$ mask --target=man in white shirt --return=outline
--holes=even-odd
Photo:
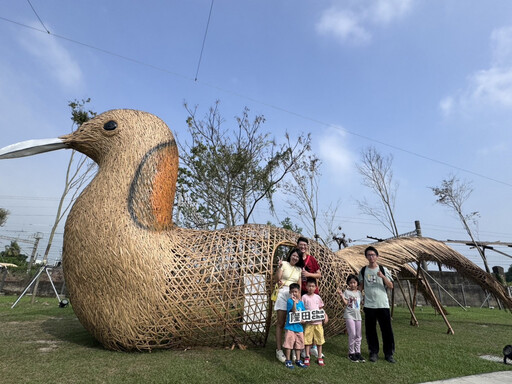
[[[396,362],[393,356],[395,348],[387,290],[393,288],[393,279],[388,269],[378,264],[378,252],[376,248],[370,246],[365,249],[365,256],[368,260],[369,264],[360,271],[359,276],[360,284],[359,289],[364,291],[365,332],[369,350],[369,362],[376,362],[378,358],[379,348],[379,342],[377,332],[377,321],[380,327],[383,341],[383,349],[386,361],[392,363]]]

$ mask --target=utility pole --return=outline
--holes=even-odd
[[[34,245],[32,251],[31,256],[29,262],[29,266],[27,272],[29,272],[33,264],[40,239],[43,238],[43,233],[39,232],[38,232],[34,234],[34,236],[35,240],[24,239],[18,238],[20,237],[15,237],[0,235],[0,239],[3,239],[17,242],[18,243],[26,243]]]
[[[415,222],[415,226],[416,236],[418,237],[422,237],[422,234],[420,222],[421,221],[417,220]],[[424,260],[422,260],[421,265],[422,269],[426,271],[428,271],[428,265],[426,261]]]
[[[35,240],[29,263],[27,271],[27,273],[30,272],[30,271],[35,260],[36,253],[40,239],[44,238],[43,237],[43,233],[39,232],[38,231],[35,235]]]
[[[422,237],[421,227],[420,225],[420,221],[418,220],[416,220],[415,223],[416,236],[418,237]]]

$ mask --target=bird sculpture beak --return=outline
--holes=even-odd
[[[19,143],[13,144],[0,149],[0,159],[18,158],[56,150],[65,148],[69,148],[69,144],[65,143],[64,138],[54,138],[50,139],[40,139],[24,141]]]

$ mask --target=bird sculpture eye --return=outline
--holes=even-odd
[[[117,127],[117,122],[116,122],[112,120],[104,124],[104,130],[111,131],[116,129]]]

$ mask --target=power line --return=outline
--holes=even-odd
[[[231,94],[243,99],[251,101],[268,107],[315,123],[321,125],[339,130],[351,135],[403,152],[416,157],[436,163],[467,173],[510,187],[512,187],[512,184],[468,169],[464,168],[403,148],[382,141],[338,126],[334,124],[328,123],[315,118],[274,105],[228,89],[212,84],[205,82],[200,83],[211,88],[216,89],[225,93]],[[193,80],[189,77],[185,75],[145,62],[85,43],[63,36],[55,34],[50,35],[103,53],[134,63],[182,78],[196,82],[197,78]],[[0,19],[20,26],[40,32],[47,32],[31,26],[2,17]]]
[[[27,1],[41,24],[48,34],[50,34],[50,32],[46,27],[39,16],[35,9],[31,3],[30,0],[27,0]]]
[[[135,59],[104,49],[72,39],[67,37],[52,33],[51,36],[60,39],[101,52],[105,54],[109,55],[137,64],[151,68],[161,72],[167,73],[188,80],[193,81],[193,79],[188,76],[151,64]],[[5,18],[0,16],[0,20],[2,20],[39,32],[45,33],[45,31],[28,25]]]
[[[207,35],[210,21],[213,7],[214,1],[215,0],[212,0],[211,3],[209,14],[208,18],[205,32],[203,40],[199,58],[197,68],[195,77],[194,81],[197,81],[198,75],[199,70],[202,58],[204,48]]]
[[[369,225],[376,225],[383,226],[378,220],[371,216],[346,216],[339,214],[334,216],[335,220],[344,223],[342,224],[349,223]],[[466,234],[466,232],[462,226],[451,226],[428,223],[422,221],[421,225],[423,229],[427,229],[431,231],[438,231],[459,233]],[[298,216],[294,212],[283,209],[274,209],[277,215],[276,220],[280,220],[284,217],[289,217],[296,220],[300,220]],[[484,234],[487,236],[507,236],[512,237],[512,232],[479,231],[480,234]],[[403,220],[397,220],[397,223],[401,224],[402,227],[413,225],[413,221]],[[260,207],[257,207],[255,212],[259,213],[263,212],[266,213],[267,211]]]
[[[0,195],[0,199],[4,199],[23,200],[41,200],[46,201],[50,200],[54,201],[58,201],[61,199],[58,197],[52,197],[32,196],[18,196]],[[65,200],[69,200],[72,198],[70,197],[66,197]]]

